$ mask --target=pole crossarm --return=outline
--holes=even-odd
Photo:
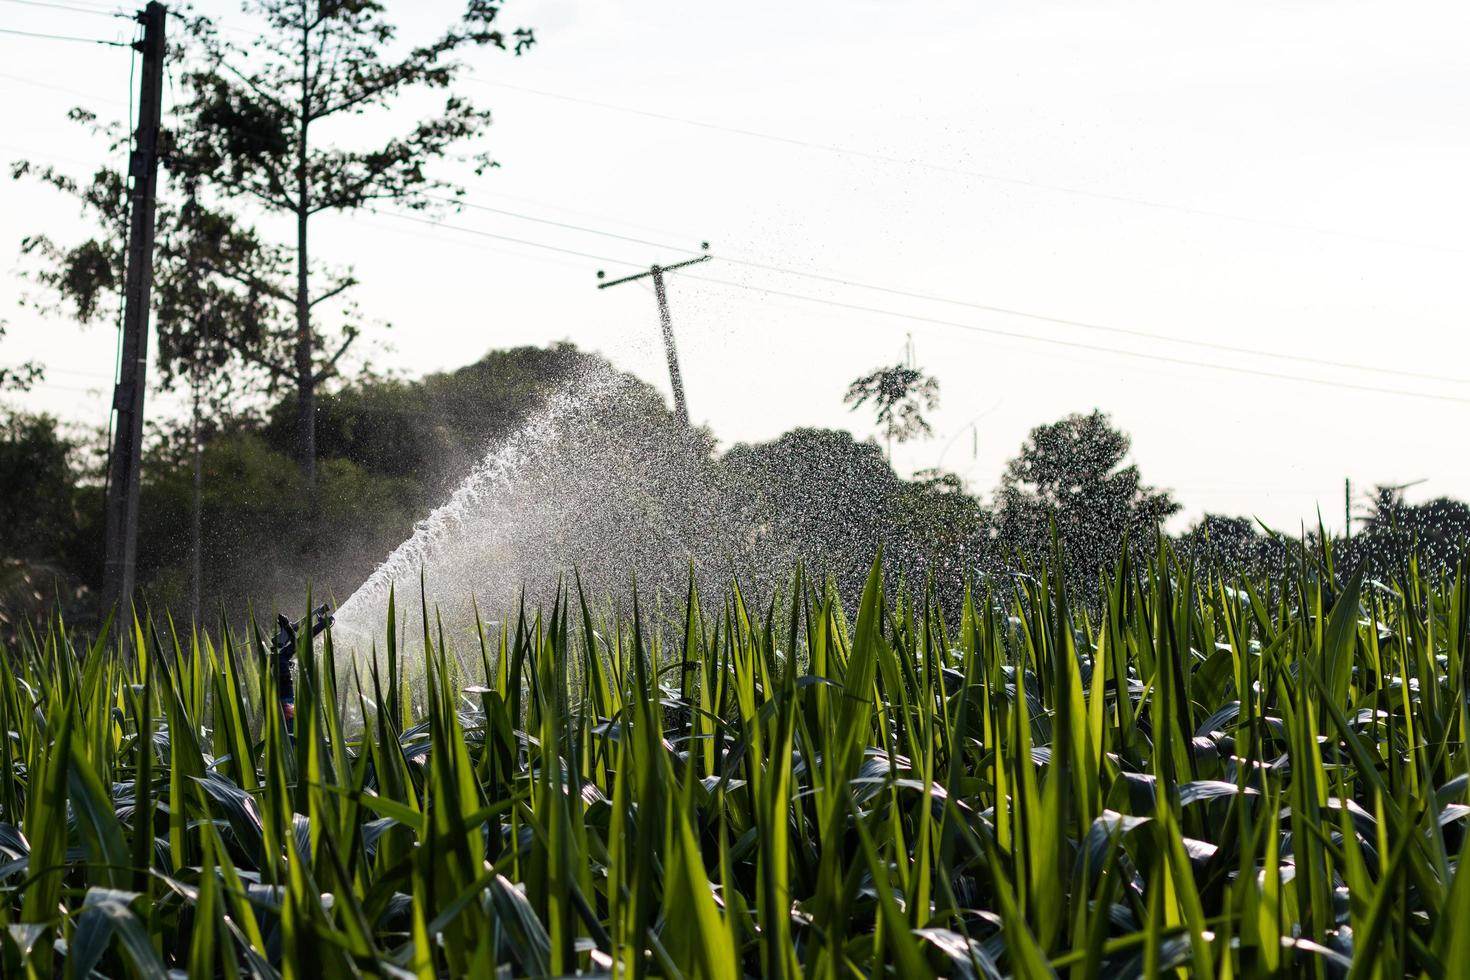
[[[710,260],[713,256],[706,254],[695,258],[666,266],[653,266],[649,270],[607,282],[599,283],[597,288],[602,289],[648,277],[656,274],[669,272]]]
[[[679,363],[664,281],[664,274],[710,260],[711,256],[707,252],[703,255],[667,266],[653,265],[646,271],[599,284],[598,289],[652,277],[674,401],[675,414],[686,432],[691,430],[682,374]],[[597,274],[600,280],[605,274],[600,270]],[[709,246],[706,242],[702,246],[706,251]]]

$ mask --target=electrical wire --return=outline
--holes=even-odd
[[[80,387],[56,383],[42,380],[34,383],[32,387],[92,395],[98,397],[105,397],[107,393],[103,386]]]
[[[94,9],[67,4],[51,2],[47,0],[0,0],[2,2],[33,7],[115,18],[131,19],[129,15],[115,11],[111,12],[99,9]]]
[[[794,137],[712,122],[480,77],[466,72],[466,80],[483,86],[497,87],[545,98],[687,126],[842,156],[854,157],[902,167],[916,167],[932,171],[1049,192],[1190,215],[1382,244],[1464,255],[1470,248],[1379,236],[1346,230],[1236,213],[1034,180],[997,173]],[[259,32],[224,25],[215,20],[218,29],[255,40],[266,37]],[[99,14],[103,12],[33,0],[0,0],[6,2],[55,7]]]
[[[1176,365],[1348,390],[1464,404],[1470,404],[1470,398],[1437,393],[1384,387],[1197,360],[1024,333],[802,294],[686,272],[680,274],[683,278],[805,302],[914,322],[942,326],[1025,342],[1037,343]],[[479,229],[455,225],[429,218],[375,210],[375,213],[489,238],[632,267],[642,267],[640,263],[548,245],[544,243],[486,232]],[[1039,317],[1050,321],[1056,318]]]
[[[1262,357],[1355,371],[1458,384],[1470,384],[1470,377],[1446,375],[1369,365],[1305,355],[1184,338],[1148,331],[1030,312],[1014,308],[957,299],[874,284],[829,275],[807,272],[732,258],[732,264],[807,278],[838,285],[867,289],[888,294],[1082,329],[1169,343],[1209,350],[1258,357]]]
[[[1470,377],[1407,370],[1173,336],[1168,334],[1096,323],[905,289],[824,273],[805,271],[723,254],[721,260],[739,266],[838,285],[1032,320],[1081,329],[1168,343],[1207,350],[1377,374],[1456,384],[1470,384]],[[682,246],[623,235],[590,227],[444,197],[434,197],[440,202],[541,224],[650,247],[678,251]]]
[[[79,388],[75,385],[61,385],[53,381],[39,381],[34,383],[31,388],[45,388],[49,391],[68,391],[80,395],[96,395],[99,399],[107,396],[107,389],[100,385],[92,385],[85,388]]]
[[[124,48],[130,47],[129,43],[78,36],[34,32],[5,28],[0,28],[0,34],[10,35],[36,39],[77,42]]]
[[[1033,180],[1002,174],[783,135],[696,119],[490,79],[467,72],[466,80],[483,86],[497,87],[545,98],[692,127],[844,156],[853,157],[904,167],[916,167],[932,171],[1050,192],[1195,216],[1264,226],[1389,245],[1464,255],[1469,249],[1436,243],[1390,238],[1345,230],[1211,209]],[[128,15],[34,0],[0,0],[7,2],[119,17]],[[221,30],[258,40],[264,37],[262,33],[223,25],[216,21],[216,26]],[[61,40],[90,41],[122,47],[121,43],[55,35],[31,35]]]
[[[1175,337],[1157,333],[1059,317],[891,287],[849,278],[788,268],[730,256],[725,261],[758,270],[1060,325],[1243,355],[1273,358],[1342,369],[1453,383],[1470,383],[1466,378],[1394,369]],[[686,273],[685,278],[805,302],[999,336],[1160,362],[1347,389],[1470,404],[1470,398],[1368,385],[1195,360],[1003,330]],[[917,166],[991,180],[1139,205],[1223,218],[1286,226],[1326,234],[1366,237],[1340,231],[1282,223],[1024,180],[738,128],[472,77],[474,81],[543,96],[708,129],[890,163]],[[420,216],[368,208],[373,213],[508,243],[635,268],[638,263]],[[675,249],[679,246],[469,202],[443,199],[458,206],[649,247]],[[0,29],[1,34],[129,47],[126,43],[89,38]],[[0,0],[4,2],[69,9],[62,5],[28,0]],[[131,102],[134,61],[130,68],[129,97],[130,127],[133,113]],[[101,14],[99,10],[68,9]]]
[[[110,383],[114,380],[111,375],[104,375],[94,371],[82,371],[74,369],[59,368],[47,366],[46,371],[49,374],[60,374],[69,375],[75,377],[93,379],[100,381],[106,381]]]
[[[935,172],[1092,199],[1178,213],[1397,246],[1463,254],[1467,248],[1375,236],[1362,233],[1183,205],[1064,185],[1053,184],[990,172],[820,142],[706,121],[483,78],[470,73],[467,78],[475,83],[652,119],[838,155],[859,158],[902,167],[915,167]]]
[[[679,246],[615,233],[566,222],[529,215],[525,213],[478,204],[450,197],[431,196],[431,200],[460,207],[514,218],[548,226],[592,234],[611,239],[662,249],[680,250]]]
[[[568,255],[636,268],[641,268],[643,264],[582,251],[555,246],[527,239],[493,233],[471,227],[451,224],[440,220],[368,207],[369,212],[380,216],[391,217],[486,238],[518,244]]]
[[[683,278],[806,302],[879,315],[907,321],[937,325],[1016,340],[1116,355],[1184,366],[1196,367],[1279,380],[1319,385],[1350,390],[1419,398],[1470,405],[1470,398],[1404,389],[1395,389],[1231,365],[1185,359],[1171,356],[1035,335],[852,303],[795,293],[689,273],[682,273]]]
[[[15,74],[0,72],[0,79],[72,96],[81,99],[97,102],[102,104],[120,107],[126,104],[123,100],[96,96],[79,90],[56,85]]]

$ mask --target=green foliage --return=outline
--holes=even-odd
[[[0,408],[0,643],[33,628],[42,629],[58,607],[69,617],[89,610],[92,604],[87,579],[74,569],[100,563],[99,540],[89,534],[102,507],[100,489],[84,485],[78,447],[72,438],[61,431],[53,417]]]
[[[959,477],[934,470],[924,470],[915,474],[913,479],[900,483],[890,504],[887,519],[892,543],[898,554],[909,556],[912,570],[926,575],[932,573],[941,594],[958,596],[970,576],[982,565],[990,549],[988,535],[992,519],[978,499],[966,492]]]
[[[194,181],[186,181],[188,192],[168,184],[156,206],[151,315],[158,372],[166,385],[183,378],[208,389],[212,401],[223,403],[246,381],[263,380],[272,389],[279,380],[266,367],[263,379],[255,377],[272,358],[268,343],[273,298],[265,287],[270,269],[279,269],[286,257],[223,211],[202,206],[193,195]],[[128,184],[123,173],[103,167],[84,182],[55,167],[21,161],[12,168],[13,179],[34,179],[79,201],[84,217],[96,227],[91,237],[68,245],[42,232],[23,238],[20,251],[31,260],[23,274],[45,289],[44,298],[28,297],[43,313],[59,315],[87,325],[117,321],[121,311],[126,268]],[[111,139],[115,152],[126,146],[129,138],[114,127],[99,126],[91,113],[73,109],[71,119]]]
[[[488,445],[512,434],[543,406],[548,395],[584,373],[612,370],[605,359],[563,341],[545,348],[527,347],[490,351],[484,358],[457,370],[431,374],[416,380],[364,378],[318,399],[317,434],[319,457],[344,459],[384,475],[411,477],[428,487],[459,478]],[[293,449],[294,404],[282,401],[274,405],[262,433],[274,450],[289,454]],[[654,389],[631,378],[627,414],[651,419],[665,413]]]
[[[929,435],[932,430],[922,413],[937,409],[939,402],[938,381],[910,363],[877,369],[853,381],[843,399],[855,411],[871,401],[877,423],[889,444],[895,441],[902,443],[917,437]]]
[[[255,304],[248,319],[222,319],[218,324],[239,354],[297,392],[293,453],[309,487],[316,485],[315,400],[319,386],[338,375],[344,358],[362,332],[363,318],[344,298],[357,283],[349,270],[329,272],[314,263],[308,239],[313,217],[325,212],[348,212],[385,202],[423,210],[444,193],[462,194],[460,186],[432,174],[433,166],[484,135],[491,114],[449,89],[466,68],[461,56],[483,46],[524,53],[536,40],[528,28],[507,33],[498,26],[501,0],[470,0],[457,20],[430,42],[402,49],[381,3],[364,1],[246,0],[243,11],[265,27],[248,45],[231,42],[206,16],[187,19],[188,42],[182,81],[186,94],[177,114],[170,156],[171,169],[210,206],[229,242],[250,247],[205,250],[206,268],[247,287]],[[364,137],[358,118],[445,91],[441,106],[419,111],[409,127],[392,135]],[[231,218],[243,204],[286,219],[291,230],[288,245],[263,244]],[[469,155],[477,174],[494,163],[480,150]],[[323,303],[337,303],[330,328]]]
[[[736,445],[721,460],[723,478],[736,507],[749,565],[772,569],[786,567],[799,558],[811,561],[820,572],[836,574],[844,596],[859,590],[867,571],[865,557],[875,550],[883,533],[890,502],[901,483],[875,444],[859,442],[844,431],[799,427],[768,443]]]
[[[226,601],[233,612],[243,613],[243,600],[255,600],[269,610],[275,595],[287,594],[308,578],[322,594],[348,589],[410,528],[417,512],[419,487],[410,479],[375,473],[345,459],[325,460],[318,474],[319,496],[306,494],[300,473],[288,456],[272,450],[258,434],[239,431],[213,440],[205,449],[202,506],[204,593],[213,604]],[[146,595],[164,608],[179,608],[188,594],[188,525],[193,477],[187,464],[154,467],[144,488],[140,529],[140,578],[147,583]]]
[[[428,625],[409,645],[390,622],[379,659],[325,645],[300,651],[294,737],[274,707],[274,678],[249,643],[229,634],[136,631],[134,658],[101,641],[84,650],[61,624],[4,651],[11,669],[0,673],[0,853],[0,968],[6,974],[267,977],[561,975],[592,971],[634,976],[1159,976],[1455,976],[1466,950],[1462,926],[1470,895],[1465,691],[1470,572],[1376,585],[1323,575],[1331,555],[1305,557],[1275,581],[1199,579],[1165,546],[1147,563],[1123,555],[1091,616],[1077,617],[1060,557],[1035,562],[1030,576],[977,583],[959,606],[943,611],[930,597],[888,588],[875,561],[852,619],[833,594],[800,573],[762,615],[736,587],[711,600],[691,588],[681,615],[650,617],[637,598],[607,604],[564,587],[551,605],[478,626],[478,647],[449,648]]]
[[[77,476],[73,463],[74,445],[59,431],[55,418],[10,410],[0,412],[0,555],[10,558],[57,559],[77,523],[73,497]]]
[[[1405,570],[1411,557],[1438,568],[1453,563],[1470,534],[1470,505],[1441,496],[1413,506],[1404,500],[1404,487],[1382,487],[1375,488],[1370,509],[1357,524],[1358,530],[1354,538],[1353,557],[1361,555],[1375,567]]]
[[[1085,415],[1077,414],[1032,429],[1019,454],[1008,463],[996,496],[996,525],[1000,540],[1010,547],[1034,553],[1049,548],[1053,525],[1073,562],[1074,582],[1090,582],[1097,572],[1114,562],[1126,537],[1148,540],[1161,523],[1181,508],[1169,493],[1144,485],[1137,465],[1126,462],[1132,441],[1103,412],[1096,410]]]

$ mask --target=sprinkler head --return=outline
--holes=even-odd
[[[288,661],[294,658],[297,640],[303,626],[309,626],[309,638],[314,638],[332,624],[333,618],[330,604],[324,603],[311,611],[309,615],[294,623],[282,614],[278,616],[278,630],[272,644],[272,653]]]
[[[288,734],[294,735],[294,685],[293,670],[298,641],[303,627],[308,631],[308,642],[332,624],[331,605],[323,603],[301,620],[293,622],[283,615],[278,615],[278,631],[272,643],[272,654],[275,658],[278,697]]]

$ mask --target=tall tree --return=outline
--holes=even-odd
[[[1132,444],[1129,436],[1114,427],[1106,414],[1096,409],[1088,414],[1071,414],[1058,421],[1032,429],[1018,456],[1007,463],[997,495],[998,534],[1003,544],[1031,551],[1048,547],[1051,526],[1054,521],[1073,568],[1086,577],[1116,558],[1125,534],[1147,534],[1180,509],[1169,492],[1144,485],[1137,465],[1126,461]]]
[[[431,43],[389,55],[397,33],[375,0],[244,0],[244,10],[265,25],[265,32],[243,46],[224,39],[206,17],[194,21],[191,28],[204,60],[185,75],[189,93],[175,164],[222,196],[285,216],[294,227],[289,247],[295,261],[288,277],[279,268],[236,267],[230,272],[290,309],[289,325],[282,324],[257,348],[241,343],[240,350],[296,391],[296,459],[309,485],[315,479],[315,409],[318,387],[333,375],[362,328],[350,305],[332,336],[321,328],[319,306],[340,298],[356,283],[349,272],[328,272],[311,261],[310,219],[327,211],[346,212],[384,201],[421,210],[441,195],[463,193],[456,184],[430,175],[426,167],[482,134],[491,116],[462,96],[447,93],[442,108],[396,136],[362,147],[344,147],[326,136],[327,125],[375,110],[387,110],[414,89],[448,90],[466,67],[455,54],[486,46],[522,53],[535,42],[532,31],[519,28],[507,36],[497,25],[503,0],[469,0],[461,19]],[[467,156],[477,174],[495,163],[481,151]]]
[[[156,210],[153,298],[157,365],[163,387],[185,380],[192,394],[188,432],[195,464],[191,524],[194,611],[197,616],[201,561],[202,457],[204,438],[231,413],[235,394],[258,379],[250,362],[263,348],[275,310],[254,282],[234,270],[259,270],[282,262],[280,250],[261,242],[252,230],[239,228],[230,214],[202,206],[196,197],[197,181],[177,182]],[[99,169],[89,181],[79,181],[57,169],[20,162],[12,168],[15,178],[33,177],[79,200],[85,217],[96,225],[95,235],[77,244],[63,244],[42,233],[22,239],[22,252],[39,262],[26,273],[53,295],[40,303],[44,310],[64,314],[82,323],[117,321],[126,273],[126,233],[129,199],[126,178],[115,170]],[[96,122],[89,112],[73,110],[71,118],[112,139],[115,153],[127,136]]]
[[[259,286],[237,270],[266,268],[281,262],[283,256],[227,212],[202,206],[196,196],[197,181],[185,180],[173,186],[158,204],[152,290],[157,363],[163,384],[209,374],[212,384],[237,385],[242,364],[237,349],[259,349],[271,332],[268,324],[275,312]],[[100,168],[88,179],[78,179],[57,168],[20,161],[12,165],[13,179],[35,179],[77,200],[94,233],[78,243],[62,243],[44,232],[23,237],[20,251],[32,262],[22,273],[46,292],[26,299],[45,313],[61,315],[84,324],[116,322],[121,310],[127,258],[128,187],[126,177],[116,169]],[[73,108],[68,117],[112,141],[111,152],[115,157],[128,138],[114,126],[99,125],[91,112]]]
[[[922,435],[928,435],[933,431],[922,413],[938,408],[939,385],[937,381],[910,362],[879,368],[853,381],[843,400],[854,411],[871,401],[876,422],[884,434],[889,456],[894,442],[902,443]]]

